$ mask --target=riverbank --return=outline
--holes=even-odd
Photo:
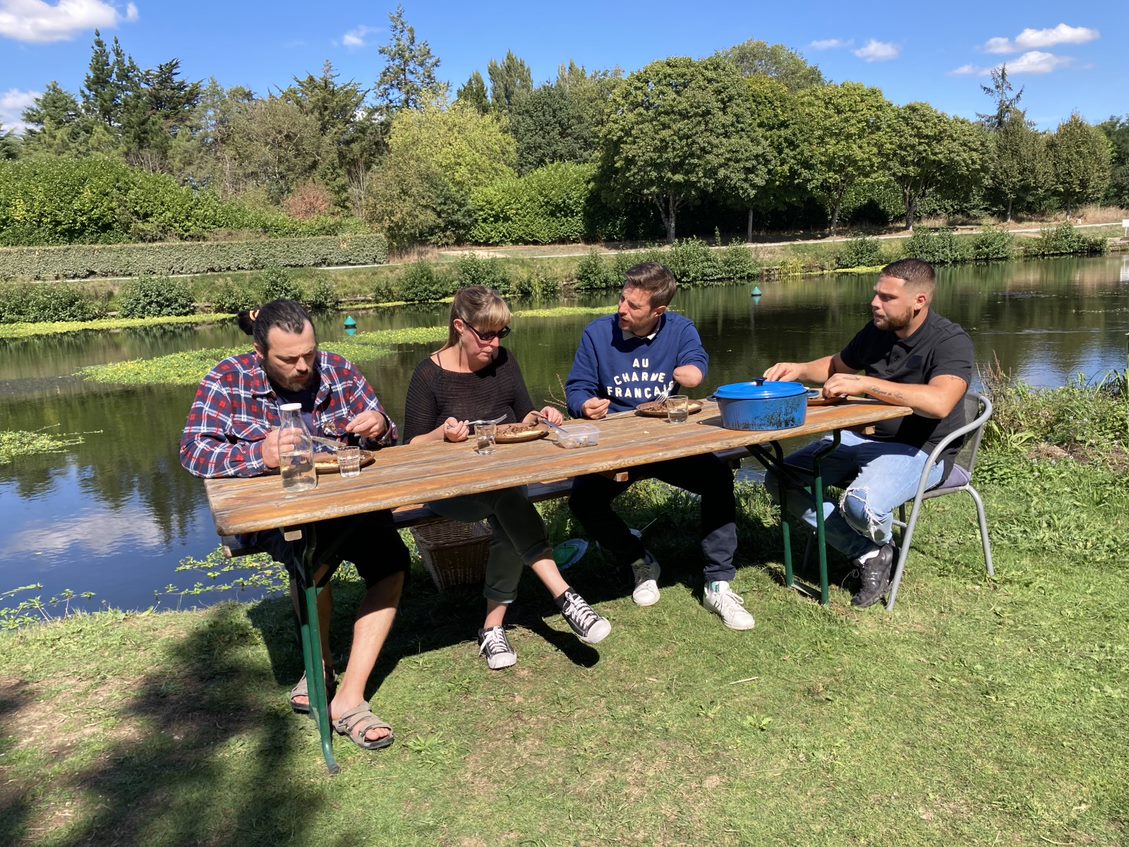
[[[853,610],[846,592],[834,590],[829,610],[783,587],[779,532],[763,486],[738,485],[740,554],[736,584],[759,623],[752,633],[728,632],[701,608],[693,500],[658,483],[637,485],[623,500],[624,516],[633,527],[651,525],[645,539],[663,564],[661,604],[640,609],[595,550],[566,574],[615,626],[598,651],[577,643],[538,586],[526,579],[510,619],[519,662],[513,672],[487,672],[472,639],[482,611],[477,589],[437,593],[416,561],[403,609],[370,686],[374,710],[397,728],[394,747],[373,755],[336,741],[342,774],[327,778],[312,723],[289,712],[285,692],[301,672],[288,599],[277,595],[251,606],[226,604],[199,612],[82,614],[0,635],[4,720],[0,736],[0,833],[15,846],[105,843],[272,845],[313,841],[424,845],[564,843],[641,845],[1122,843],[1129,818],[1122,768],[1129,755],[1125,681],[1129,676],[1129,574],[1123,555],[1129,536],[1129,493],[1124,484],[1129,399],[1077,387],[1035,394],[997,385],[997,415],[976,473],[987,506],[998,578],[986,578],[971,502],[952,496],[926,505],[895,612]],[[349,571],[339,579],[335,640],[340,660],[361,588]],[[555,541],[576,534],[565,507],[556,503],[545,511]]]

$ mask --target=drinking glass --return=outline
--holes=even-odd
[[[668,422],[674,424],[684,423],[688,420],[689,408],[689,398],[685,395],[671,395],[666,399],[667,416]]]
[[[475,451],[481,455],[488,455],[495,452],[495,444],[497,423],[476,423],[474,427],[475,445],[476,443]]]
[[[355,477],[360,475],[361,449],[359,446],[343,446],[338,448],[337,453],[337,457],[339,470],[342,477]]]

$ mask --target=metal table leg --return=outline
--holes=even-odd
[[[829,606],[829,583],[824,520],[823,497],[823,487],[820,462],[822,458],[834,451],[839,445],[841,441],[841,434],[839,430],[833,430],[832,441],[813,455],[813,474],[812,487],[815,506],[817,542],[819,560],[821,605]]]
[[[311,714],[318,727],[324,757],[330,774],[335,775],[341,770],[335,759],[332,747],[332,730],[330,726],[328,701],[317,604],[316,567],[317,551],[315,526],[311,524],[304,527],[305,541],[301,573],[297,574],[304,601],[298,603],[299,620],[308,693]]]

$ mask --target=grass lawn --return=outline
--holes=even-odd
[[[1036,461],[1003,450],[983,457],[981,468],[999,581],[985,578],[971,502],[952,496],[927,504],[895,612],[851,610],[846,592],[834,590],[830,610],[782,587],[779,536],[762,487],[742,484],[741,561],[736,585],[759,622],[751,633],[730,632],[699,605],[700,564],[694,540],[697,509],[688,497],[657,484],[641,483],[621,500],[633,526],[661,517],[644,536],[664,566],[661,603],[646,610],[632,605],[627,587],[594,552],[566,574],[615,626],[610,637],[595,650],[577,642],[536,582],[527,576],[510,620],[519,662],[513,670],[489,673],[472,640],[483,606],[474,588],[437,593],[418,567],[396,627],[372,681],[373,706],[398,732],[394,747],[372,754],[337,739],[340,776],[326,775],[313,722],[290,712],[285,696],[301,667],[286,599],[182,613],[81,615],[0,635],[0,845],[144,844],[149,845],[547,845],[1116,845],[1129,840],[1129,614],[1129,495],[1122,471],[1071,461]],[[339,580],[335,650],[343,649],[358,584]],[[556,539],[574,532],[563,505],[545,508]]]

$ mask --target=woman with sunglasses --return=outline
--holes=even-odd
[[[509,334],[510,308],[496,292],[479,285],[458,290],[452,303],[447,344],[419,364],[410,381],[406,401],[404,442],[465,442],[469,433],[468,420],[502,418],[502,422],[534,424],[540,415],[559,425],[564,417],[551,405],[535,411],[515,357],[499,342]],[[506,610],[515,597],[523,568],[528,565],[552,594],[566,621],[582,641],[596,645],[610,633],[611,624],[599,615],[565,582],[555,563],[543,521],[522,486],[429,503],[431,510],[451,520],[468,521],[487,519],[493,532],[485,576],[486,619],[478,637],[480,651],[493,671],[514,665],[517,656],[502,627]]]

